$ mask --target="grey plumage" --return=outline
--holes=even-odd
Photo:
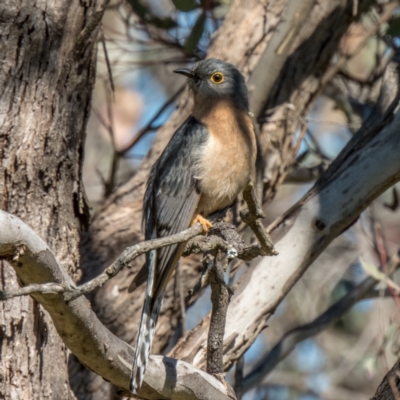
[[[195,92],[195,96],[200,101],[211,102],[217,100],[228,100],[232,102],[238,110],[250,111],[249,110],[248,92],[244,77],[236,67],[230,64],[214,58],[210,58],[199,62],[195,64],[191,71],[194,75],[194,79],[189,79],[189,87]],[[215,85],[208,78],[217,71],[224,73],[224,83],[219,85]]]
[[[145,239],[168,236],[179,232],[187,228],[190,224],[200,196],[198,185],[195,177],[198,160],[199,149],[206,143],[208,135],[207,129],[193,117],[189,117],[176,132],[160,157],[152,168],[144,197],[143,212],[143,223],[145,230]],[[131,392],[135,394],[139,390],[148,361],[155,329],[165,289],[179,245],[174,245],[158,250],[154,250],[146,254],[147,275],[147,285],[145,299],[135,352],[135,358],[132,370]]]

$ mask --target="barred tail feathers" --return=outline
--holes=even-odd
[[[158,317],[164,295],[164,293],[160,294],[154,303],[155,279],[155,267],[156,251],[154,250],[147,254],[148,274],[148,281],[145,295],[145,299],[137,339],[131,377],[130,389],[133,394],[137,394],[142,384],[145,371],[148,363]]]

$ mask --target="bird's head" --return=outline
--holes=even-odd
[[[194,93],[195,103],[223,100],[232,102],[236,108],[248,111],[249,107],[248,100],[248,92],[244,77],[237,68],[230,64],[214,58],[210,58],[196,63],[191,69],[181,68],[173,72],[184,75],[189,78],[189,86]]]

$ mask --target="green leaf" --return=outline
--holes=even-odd
[[[176,27],[177,25],[176,21],[168,17],[166,18],[160,18],[153,15],[149,9],[142,1],[138,0],[128,0],[129,3],[133,11],[139,18],[145,22],[157,27],[161,29],[170,29]]]
[[[177,10],[184,12],[188,12],[193,10],[199,7],[199,4],[195,1],[197,0],[172,0],[173,3]]]
[[[400,34],[400,17],[395,17],[397,18],[393,18],[387,22],[389,26],[386,32],[386,34],[393,36],[399,36]]]
[[[134,13],[138,15],[141,19],[146,20],[150,14],[149,9],[139,0],[128,0],[128,2],[130,5]]]
[[[146,22],[157,27],[157,28],[164,29],[170,29],[176,27],[177,25],[176,21],[168,17],[163,19],[158,17],[150,17]]]
[[[205,13],[202,13],[198,18],[184,44],[184,51],[186,55],[192,55],[195,51],[200,40],[203,34],[205,25],[206,17]]]

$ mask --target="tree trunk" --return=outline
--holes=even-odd
[[[296,153],[293,139],[298,127],[322,89],[322,78],[330,60],[337,50],[340,40],[352,21],[353,2],[349,0],[327,0],[311,3],[312,8],[306,23],[293,35],[289,26],[296,25],[296,19],[310,3],[295,0],[251,1],[235,0],[223,26],[217,33],[208,52],[208,57],[220,58],[238,66],[247,78],[259,67],[264,74],[269,74],[273,84],[250,87],[250,91],[264,91],[265,107],[276,109],[261,126],[263,155],[268,156],[267,171],[265,182],[265,199],[272,199]],[[159,132],[152,148],[140,169],[133,178],[110,196],[95,216],[89,232],[83,235],[81,249],[84,280],[88,280],[102,271],[125,247],[143,239],[140,229],[142,199],[146,180],[151,167],[166,145],[173,133],[190,112],[191,104],[185,92],[181,100],[179,108]],[[129,270],[123,271],[93,295],[92,303],[99,317],[112,332],[129,343],[134,344],[143,301],[143,287],[132,294],[127,294],[127,288],[131,280],[143,263],[144,258],[139,257]],[[166,346],[180,319],[180,309],[173,278],[165,296],[152,351],[157,354]],[[182,263],[182,278],[183,292],[193,288],[198,279],[202,266],[193,259],[185,259]],[[275,68],[277,49],[284,41],[288,45],[279,62],[282,67]],[[98,377],[88,378],[89,384],[99,390],[105,390]],[[265,51],[271,51],[271,58],[257,66]],[[87,399],[103,398],[104,392],[99,393],[99,397],[92,393]],[[287,102],[293,104],[295,109],[286,108]]]
[[[95,67],[97,26],[103,11],[95,12],[99,5],[97,0],[60,2],[34,2],[27,0],[20,2],[5,0],[0,5],[0,52],[2,56],[0,82],[0,155],[1,161],[0,180],[1,208],[21,218],[35,230],[47,243],[70,274],[75,280],[79,278],[79,243],[81,226],[88,226],[88,210],[81,180],[81,171],[86,124],[89,114]],[[0,303],[0,352],[1,368],[0,399],[67,399],[75,397],[70,388],[68,372],[68,351],[56,331],[46,311],[29,297],[18,297]],[[15,274],[10,266],[2,262],[0,268],[1,280],[0,287],[10,289],[18,286]]]
[[[388,372],[379,386],[375,394],[370,400],[398,400],[400,397],[400,359],[394,365],[390,371]]]

